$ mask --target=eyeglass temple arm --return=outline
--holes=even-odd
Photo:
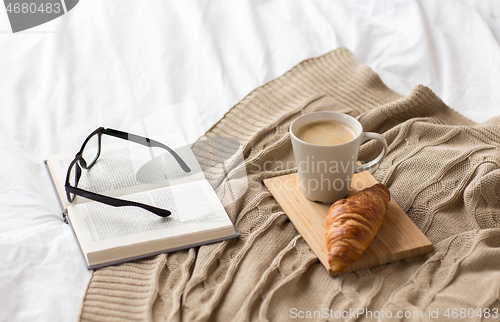
[[[103,130],[103,133],[112,136],[137,143],[145,146],[152,147],[157,147],[165,149],[171,153],[171,154],[176,160],[181,167],[185,172],[191,172],[191,170],[188,166],[184,161],[176,152],[169,147],[157,141],[144,137],[117,130],[107,128]]]
[[[155,214],[161,217],[167,217],[171,215],[171,211],[167,210],[136,202],[132,201],[124,200],[106,196],[98,194],[75,187],[66,185],[66,190],[73,194],[89,199],[103,203],[112,206],[116,207],[129,206],[134,206],[142,208]]]

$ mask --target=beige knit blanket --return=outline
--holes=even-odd
[[[481,124],[475,124],[448,107],[428,88],[417,85],[406,98],[388,89],[374,72],[359,63],[348,50],[341,48],[322,56],[304,61],[282,76],[256,89],[235,106],[193,146],[207,178],[220,194],[230,195],[235,200],[225,208],[241,233],[240,238],[192,249],[159,255],[148,259],[101,269],[94,271],[81,310],[81,321],[387,321],[480,321],[499,321],[500,313],[500,181],[500,117]],[[389,153],[374,174],[377,180],[388,186],[393,197],[436,247],[432,253],[331,278],[263,184],[262,179],[295,171],[288,126],[297,116],[318,110],[338,110],[358,118],[366,131],[375,131],[383,134],[389,145]],[[246,163],[226,168],[230,177],[244,169],[248,177],[235,177],[231,185],[221,183],[222,172],[213,165],[227,157],[225,148],[199,143],[220,136],[237,138]],[[372,160],[379,152],[379,145],[370,141],[360,150],[360,160]],[[242,187],[247,190],[241,197],[238,193]]]

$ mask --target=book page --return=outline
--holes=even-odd
[[[157,207],[170,210],[173,214],[165,219],[138,207],[113,207],[96,202],[77,205],[68,207],[68,213],[72,225],[84,253],[94,252],[100,250],[143,242],[161,238],[185,235],[225,226],[233,226],[232,223],[213,190],[207,181],[203,180],[179,185],[171,186],[125,196],[121,199],[132,200]],[[168,250],[168,244],[164,247]]]
[[[82,169],[82,175],[78,184],[78,188],[114,197],[157,188],[201,180],[205,179],[198,162],[191,150],[179,133],[176,133],[154,139],[172,148],[192,170],[188,173],[184,172],[172,155],[166,149],[146,147],[139,144],[118,139],[114,139],[115,144],[102,146],[100,157],[90,170]],[[69,206],[64,187],[69,164],[74,158],[76,152],[50,155],[47,162],[52,175],[60,198],[64,207]],[[72,204],[76,204],[91,201],[77,196]],[[90,151],[91,155],[93,150],[97,152],[97,148],[86,148],[85,152]],[[104,135],[103,139],[108,136]]]

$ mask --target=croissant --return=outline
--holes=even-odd
[[[330,269],[334,272],[341,272],[356,260],[369,245],[376,234],[384,219],[390,199],[390,193],[386,186],[380,183],[363,190],[351,197],[337,201],[330,207],[326,222],[326,240]]]

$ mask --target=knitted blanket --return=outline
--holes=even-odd
[[[350,321],[430,321],[449,320],[474,320],[495,321],[499,320],[500,274],[500,117],[481,124],[472,122],[448,107],[427,87],[418,85],[405,97],[388,89],[374,72],[359,63],[347,49],[341,48],[322,56],[304,61],[282,76],[256,89],[235,106],[192,147],[206,175],[218,194],[233,198],[225,203],[227,212],[241,234],[240,238],[100,269],[94,271],[81,309],[80,321],[288,321],[293,320]],[[296,171],[288,129],[291,122],[299,115],[319,110],[340,111],[356,117],[363,124],[364,130],[382,133],[389,145],[388,154],[373,175],[388,187],[394,199],[434,244],[435,250],[428,254],[334,277],[330,277],[263,184],[263,179]],[[202,144],[218,137],[232,137],[239,141],[244,160],[221,171],[213,165],[227,157],[228,147]],[[380,152],[378,143],[368,141],[360,150],[360,160],[371,160]],[[236,175],[243,170],[247,176]]]

